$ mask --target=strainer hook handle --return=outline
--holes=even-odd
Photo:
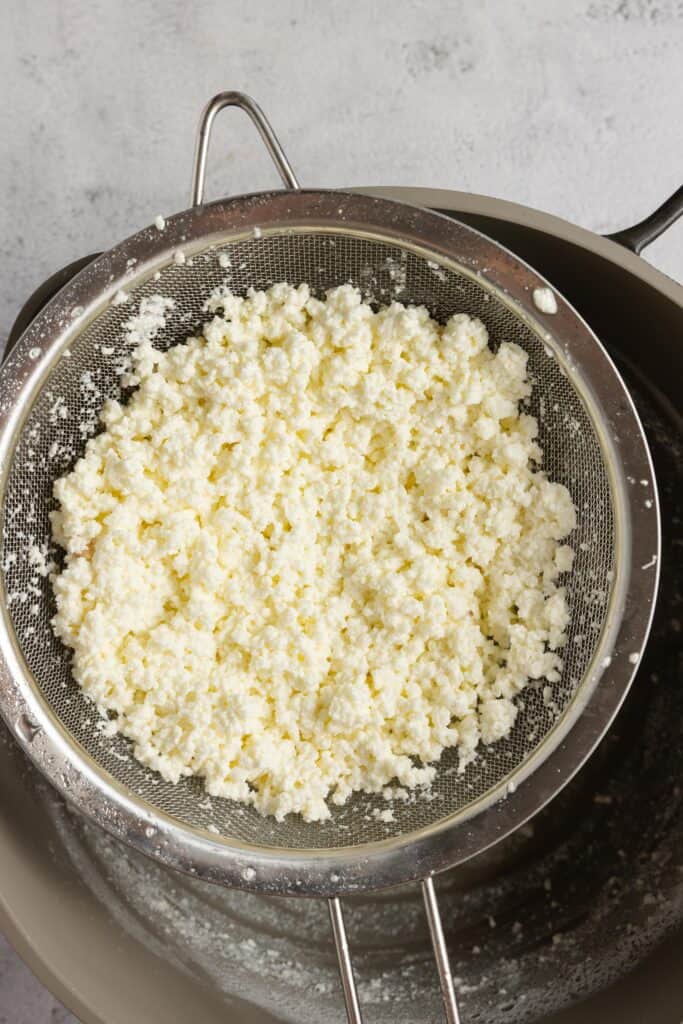
[[[287,189],[296,190],[301,188],[287,157],[268,120],[258,104],[247,94],[236,91],[227,91],[216,95],[205,106],[200,119],[195,145],[190,202],[193,207],[200,206],[203,202],[208,150],[214,118],[224,108],[232,105],[245,111],[255,125]]]

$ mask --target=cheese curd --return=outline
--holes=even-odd
[[[541,473],[536,420],[519,409],[530,392],[524,351],[504,341],[494,355],[482,323],[461,312],[441,326],[422,308],[393,304],[374,313],[351,285],[336,288],[321,302],[306,287],[281,283],[241,299],[222,287],[210,297],[204,334],[161,353],[144,338],[134,353],[132,381],[139,386],[125,406],[109,400],[101,413],[104,431],[90,441],[73,471],[55,483],[54,538],[67,550],[65,570],[54,579],[57,635],[73,649],[73,674],[85,692],[133,743],[135,757],[172,782],[188,775],[202,776],[208,793],[251,804],[279,819],[294,811],[310,822],[329,817],[328,801],[342,805],[354,791],[379,792],[392,783],[408,788],[430,783],[442,750],[457,745],[461,768],[471,760],[480,741],[490,744],[507,735],[516,721],[515,696],[532,680],[557,681],[569,612],[558,576],[571,568],[572,550],[562,543],[576,523],[569,491]]]

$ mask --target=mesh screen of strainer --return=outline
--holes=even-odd
[[[599,439],[578,393],[534,331],[478,279],[432,263],[411,251],[365,238],[323,232],[293,235],[277,234],[207,249],[180,267],[171,262],[158,278],[129,289],[130,302],[109,307],[83,331],[52,369],[27,416],[16,449],[4,499],[3,567],[10,614],[25,661],[40,690],[64,725],[99,765],[139,796],[180,821],[262,846],[321,849],[365,843],[417,830],[465,808],[507,777],[536,749],[568,705],[590,663],[601,634],[610,587],[615,530],[608,478]],[[38,575],[30,556],[30,547],[50,542],[48,511],[53,508],[52,483],[72,466],[96,427],[98,411],[106,397],[121,395],[119,369],[125,346],[124,324],[144,296],[162,293],[176,302],[154,344],[164,348],[184,340],[203,321],[202,307],[211,289],[227,280],[236,294],[284,280],[295,285],[306,281],[317,295],[342,282],[355,283],[370,301],[423,303],[440,322],[459,310],[478,316],[485,323],[494,349],[503,340],[516,342],[527,351],[534,389],[528,410],[538,418],[546,473],[569,488],[579,512],[579,526],[570,540],[576,551],[575,567],[568,584],[571,620],[561,681],[552,687],[552,701],[543,698],[543,683],[523,692],[516,724],[509,738],[485,749],[464,773],[458,773],[456,751],[444,753],[432,789],[395,804],[393,822],[377,821],[372,809],[387,807],[382,797],[357,794],[343,807],[333,808],[330,822],[307,824],[294,815],[279,823],[235,802],[207,797],[198,778],[171,785],[133,759],[128,742],[121,737],[105,738],[95,727],[98,716],[70,675],[70,654],[54,636],[49,623],[55,609],[49,580]],[[217,257],[229,250],[231,267],[224,270]],[[61,561],[53,547],[49,555]]]

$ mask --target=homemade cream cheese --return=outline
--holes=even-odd
[[[563,542],[576,523],[570,493],[541,472],[536,421],[519,407],[530,392],[523,349],[504,341],[493,354],[483,324],[461,312],[441,326],[422,308],[393,304],[375,312],[350,285],[336,288],[321,302],[305,286],[278,285],[240,298],[221,288],[211,296],[204,333],[162,353],[143,337],[133,356],[132,382],[139,386],[125,406],[109,400],[102,411],[103,432],[91,440],[73,470],[55,483],[54,537],[67,550],[66,569],[54,579],[56,632],[73,650],[73,675],[115,728],[133,741],[135,757],[172,782],[187,774],[202,776],[208,793],[242,801],[279,818],[293,811],[317,821],[356,791],[379,792],[393,780],[407,789],[430,782],[443,749],[456,745],[464,768],[481,742],[492,743],[509,734],[517,715],[514,697],[533,679],[558,680],[568,612],[560,575],[571,569],[573,553]]]

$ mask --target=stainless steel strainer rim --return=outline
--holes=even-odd
[[[215,881],[260,891],[320,896],[392,885],[438,871],[475,854],[508,833],[537,811],[578,769],[608,727],[626,693],[636,668],[628,656],[644,647],[656,593],[659,545],[656,491],[647,445],[632,403],[609,357],[574,310],[558,295],[558,313],[551,320],[548,341],[560,359],[567,354],[556,338],[564,340],[571,358],[584,367],[586,354],[599,362],[599,374],[592,379],[600,404],[611,402],[616,411],[614,444],[621,464],[621,479],[616,481],[624,506],[624,530],[630,534],[630,559],[613,594],[625,603],[623,616],[614,607],[611,622],[594,660],[612,656],[609,675],[599,687],[600,664],[596,665],[592,692],[583,686],[586,709],[571,726],[571,736],[557,741],[538,767],[532,759],[523,766],[526,779],[504,800],[482,799],[467,816],[443,820],[423,831],[377,843],[322,851],[269,849],[223,839],[178,823],[110,781],[56,721],[27,676],[3,605],[1,711],[25,750],[69,800],[104,827],[175,868]],[[3,373],[0,415],[0,452],[7,467],[19,421],[48,366],[117,290],[152,274],[181,247],[188,254],[221,240],[247,234],[258,225],[263,230],[321,229],[369,233],[426,249],[440,261],[457,252],[459,262],[522,310],[539,331],[547,330],[530,298],[534,287],[547,284],[534,270],[472,229],[435,214],[367,196],[320,191],[263,193],[216,202],[169,218],[163,235],[152,226],[100,257],[57,296],[24,334]],[[647,510],[633,496],[627,477],[652,480],[653,507]],[[658,559],[648,572],[641,569],[655,552]],[[502,780],[494,797],[504,794],[507,780]],[[475,815],[480,803],[488,806]]]

